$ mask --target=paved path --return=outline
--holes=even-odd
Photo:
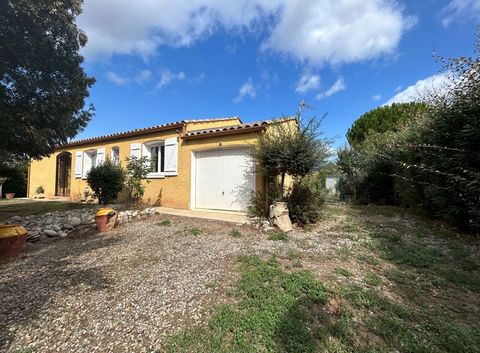
[[[192,210],[178,209],[163,207],[157,207],[156,210],[162,214],[172,215],[192,218],[196,218],[214,220],[221,221],[238,224],[243,224],[247,222],[248,217],[246,213],[236,212],[227,212],[208,210]]]

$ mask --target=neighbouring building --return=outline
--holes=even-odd
[[[50,157],[32,161],[29,168],[28,183],[28,196],[33,197],[38,187],[43,186],[46,198],[63,197],[79,200],[87,187],[86,176],[90,168],[109,158],[114,162],[125,166],[127,156],[146,157],[151,160],[154,170],[149,174],[143,201],[149,204],[182,209],[212,209],[236,211],[244,211],[253,191],[265,191],[266,186],[265,177],[256,172],[256,164],[249,155],[249,150],[261,134],[267,130],[272,121],[261,121],[253,123],[244,123],[237,117],[195,120],[185,120],[161,125],[75,141],[57,147]],[[281,123],[297,124],[295,118],[281,119]]]

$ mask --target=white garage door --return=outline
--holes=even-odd
[[[253,163],[247,149],[219,149],[215,150],[201,151],[195,153],[195,208],[239,211],[245,211],[254,188],[255,178],[253,172]]]

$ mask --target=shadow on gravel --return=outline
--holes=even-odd
[[[45,249],[41,249],[28,257],[19,259],[6,263],[0,264],[0,291],[1,295],[0,316],[0,351],[4,352],[8,350],[16,334],[16,327],[30,325],[43,311],[47,310],[54,300],[55,294],[63,292],[68,292],[77,287],[82,286],[81,290],[98,291],[109,287],[109,280],[105,277],[101,268],[82,266],[75,261],[77,257],[86,253],[111,246],[122,240],[111,237],[105,238],[93,237],[95,238],[71,239],[45,245]]]

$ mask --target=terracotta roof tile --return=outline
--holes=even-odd
[[[218,134],[222,134],[231,132],[235,132],[239,130],[259,130],[263,129],[268,125],[276,121],[284,121],[296,119],[292,117],[287,118],[275,120],[267,120],[254,122],[250,123],[246,123],[234,125],[218,127],[196,130],[192,130],[185,133],[184,138],[195,137],[199,137],[205,135]]]
[[[120,138],[125,136],[136,135],[147,133],[183,125],[183,124],[199,122],[218,121],[237,119],[241,121],[240,118],[235,116],[235,117],[208,118],[204,119],[191,119],[178,121],[170,123],[162,124],[144,128],[140,128],[126,131],[109,134],[95,137],[82,139],[78,140],[74,140],[62,145],[56,147],[58,148],[62,148],[71,146],[82,145],[91,143]]]

